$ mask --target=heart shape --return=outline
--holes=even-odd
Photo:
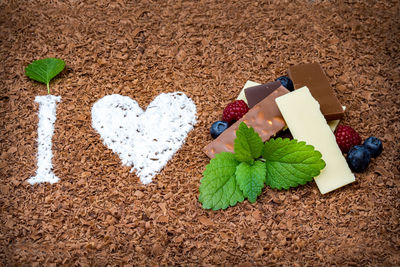
[[[191,99],[181,92],[163,93],[158,96],[150,103],[145,112],[140,108],[137,102],[129,97],[116,94],[104,96],[95,103],[92,108],[92,126],[100,135],[104,144],[120,157],[123,165],[132,167],[131,171],[136,171],[136,172],[143,184],[151,183],[153,177],[163,168],[176,152],[184,143],[188,133],[192,130],[196,122],[196,107]]]

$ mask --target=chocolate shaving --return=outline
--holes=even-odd
[[[0,263],[5,266],[133,266],[173,265],[196,266],[211,265],[248,266],[399,266],[400,176],[399,168],[400,108],[399,1],[176,1],[38,1],[1,1],[0,6],[0,89]],[[384,152],[372,161],[365,173],[357,174],[355,183],[322,196],[313,182],[287,191],[277,191],[266,187],[253,205],[246,201],[223,211],[205,211],[198,201],[200,179],[209,159],[201,149],[213,140],[208,133],[210,125],[221,118],[224,107],[235,99],[247,80],[268,83],[287,73],[289,66],[309,62],[320,62],[340,103],[347,107],[342,122],[355,128],[363,139],[373,135],[383,139]],[[122,167],[118,156],[105,147],[91,125],[91,108],[95,101],[106,95],[115,93],[130,96],[144,109],[159,93],[183,91],[197,104],[198,123],[183,146],[150,185],[143,185],[129,167]],[[50,83],[52,93],[63,98],[58,107],[53,140],[53,170],[60,179],[59,183],[30,186],[26,181],[36,170],[38,107],[34,102],[35,95],[46,95],[46,86],[28,79],[24,74],[24,68],[35,59],[57,57],[65,60],[67,68]]]

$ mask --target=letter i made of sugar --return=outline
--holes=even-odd
[[[52,156],[53,158],[52,149],[52,138],[54,131],[54,124],[56,120],[56,109],[57,103],[61,101],[61,96],[45,95],[47,96],[36,96],[35,100],[39,105],[39,111],[38,115],[39,119],[38,128],[38,137],[37,168],[36,175],[28,179],[28,183],[32,184],[46,182],[53,183],[58,182],[59,178],[53,173],[52,168]]]
[[[315,100],[306,86],[301,88],[280,97],[275,100],[282,115],[288,127],[294,138],[300,141],[304,141],[308,144],[314,146],[316,150],[320,151],[327,166],[321,172],[319,176],[313,177],[321,193],[324,194],[346,185],[355,181],[355,176],[351,171],[341,151],[338,146],[334,135],[321,112],[319,103]]]

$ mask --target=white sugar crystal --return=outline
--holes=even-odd
[[[37,165],[38,167],[35,176],[28,179],[28,183],[32,184],[46,182],[53,183],[58,182],[59,178],[53,173],[52,168],[52,156],[53,158],[52,149],[52,138],[54,131],[54,124],[56,120],[56,110],[57,102],[61,102],[61,96],[47,95],[45,96],[36,96],[35,102],[39,103],[39,111],[38,115],[39,119],[38,128],[38,142]]]
[[[192,100],[183,93],[179,92],[174,93],[160,94],[147,108],[145,112],[140,108],[136,101],[126,96],[115,94],[106,96],[97,101],[92,108],[92,127],[100,134],[104,144],[114,152],[118,154],[123,164],[132,167],[131,171],[135,170],[141,181],[145,184],[150,183],[155,175],[163,168],[185,141],[187,135],[193,128],[196,123],[196,107]]]

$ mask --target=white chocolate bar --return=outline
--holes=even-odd
[[[308,88],[305,86],[301,88],[275,99],[279,109],[293,137],[300,141],[304,141],[308,144],[314,146],[316,150],[320,151],[327,166],[321,172],[319,176],[313,177],[321,193],[324,194],[346,185],[355,181],[355,176],[351,171],[340,149],[337,144],[333,133],[320,110],[320,105],[312,96]]]

